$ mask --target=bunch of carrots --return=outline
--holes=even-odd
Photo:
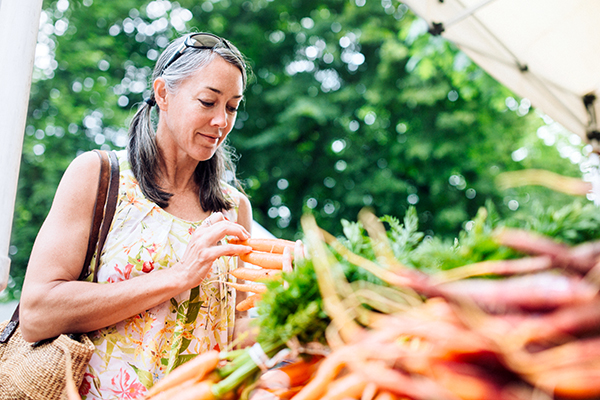
[[[600,399],[600,241],[585,243],[571,247],[529,231],[506,228],[495,232],[493,236],[497,243],[518,252],[519,258],[479,262],[448,270],[426,273],[405,266],[395,257],[380,220],[364,212],[361,221],[369,233],[375,258],[368,259],[351,251],[334,237],[318,227],[313,218],[305,217],[303,223],[309,261],[316,274],[323,310],[327,315],[329,325],[325,330],[326,344],[305,343],[277,337],[261,344],[265,357],[277,361],[277,355],[287,350],[284,362],[261,369],[253,359],[248,349],[206,353],[180,366],[150,389],[147,399],[225,399],[340,400],[344,399],[483,400]],[[351,263],[381,280],[381,285],[363,281],[350,282],[344,277],[343,263]],[[263,275],[279,269],[267,267],[253,255],[244,260],[261,268]],[[272,259],[284,251],[253,247],[253,253],[264,252]],[[262,281],[265,275],[253,279],[247,274],[237,278]]]
[[[246,311],[254,307],[261,296],[267,289],[266,285],[262,282],[274,279],[279,278],[284,267],[284,257],[289,255],[291,264],[292,255],[296,244],[294,242],[282,239],[249,239],[242,241],[234,240],[230,240],[231,243],[244,245],[252,247],[252,251],[239,256],[241,260],[258,268],[246,267],[237,268],[230,272],[231,275],[238,279],[238,283],[232,282],[225,283],[239,292],[251,293],[246,299],[238,303],[236,307],[237,311]],[[240,284],[239,281],[247,281]]]
[[[375,218],[365,218],[363,222],[372,235],[378,264],[351,253],[330,235],[318,229],[313,220],[303,222],[313,256],[326,309],[331,317],[335,335],[330,336],[331,353],[323,359],[311,380],[294,396],[292,400],[335,399],[495,400],[572,399],[600,399],[600,240],[569,247],[550,238],[519,229],[501,229],[493,235],[498,244],[518,251],[523,257],[509,260],[486,261],[436,273],[426,274],[403,266],[392,255],[381,226]],[[376,302],[354,299],[349,282],[343,282],[335,271],[339,266],[331,255],[332,251],[352,259],[354,263],[371,271],[404,294],[406,301],[390,313],[377,310]]]

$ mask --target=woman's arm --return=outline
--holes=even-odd
[[[158,271],[126,281],[106,285],[77,281],[83,266],[96,196],[100,166],[99,158],[92,152],[77,157],[68,168],[59,185],[50,211],[35,241],[28,266],[21,298],[20,321],[23,336],[26,341],[35,341],[67,333],[87,332],[111,325],[149,309],[200,283],[216,258],[226,255],[231,256],[248,251],[247,246],[231,245],[216,246],[216,243],[227,235],[246,238],[250,235],[241,225],[227,221],[208,227],[199,227],[194,234],[182,260],[168,269]]]

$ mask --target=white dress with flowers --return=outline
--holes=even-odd
[[[151,385],[176,366],[210,349],[222,350],[231,342],[235,313],[235,293],[221,282],[229,279],[227,272],[236,267],[236,257],[222,257],[214,263],[212,270],[201,285],[172,298],[166,302],[119,323],[91,333],[90,336],[96,347],[80,389],[82,400],[103,399],[133,399],[141,397]],[[119,151],[120,181],[118,204],[110,232],[100,258],[98,283],[109,284],[130,279],[162,269],[168,268],[182,257],[192,233],[202,221],[192,222],[183,220],[168,213],[154,203],[145,198],[130,168],[125,151]],[[229,220],[236,221],[241,193],[224,182],[223,191],[236,206],[224,213]]]

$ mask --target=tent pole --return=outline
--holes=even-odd
[[[0,132],[0,141],[2,145],[0,149],[0,183],[0,233],[0,290],[4,290],[8,282],[10,263],[8,255],[21,156],[30,90],[35,51],[42,5],[42,0],[0,0],[0,75],[3,79],[0,88],[0,120],[3,128]]]

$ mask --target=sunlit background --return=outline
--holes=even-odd
[[[18,298],[27,259],[36,233],[47,212],[62,172],[76,155],[94,148],[119,149],[126,147],[128,122],[140,102],[149,95],[149,80],[154,62],[172,39],[190,31],[209,31],[231,40],[247,56],[254,72],[229,143],[238,151],[238,175],[253,204],[255,220],[277,237],[300,238],[299,216],[313,212],[322,227],[335,234],[342,231],[342,220],[355,220],[359,210],[368,206],[378,215],[392,215],[401,219],[410,205],[416,207],[423,232],[450,238],[466,227],[482,205],[491,200],[501,213],[522,212],[537,204],[558,206],[574,199],[539,187],[498,190],[494,180],[501,172],[530,168],[542,168],[587,180],[594,162],[588,157],[592,149],[561,126],[490,77],[450,43],[427,33],[427,26],[398,1],[307,1],[303,0],[139,1],[58,0],[44,2],[40,25],[10,253],[12,265],[9,289],[2,293],[3,299]]]

